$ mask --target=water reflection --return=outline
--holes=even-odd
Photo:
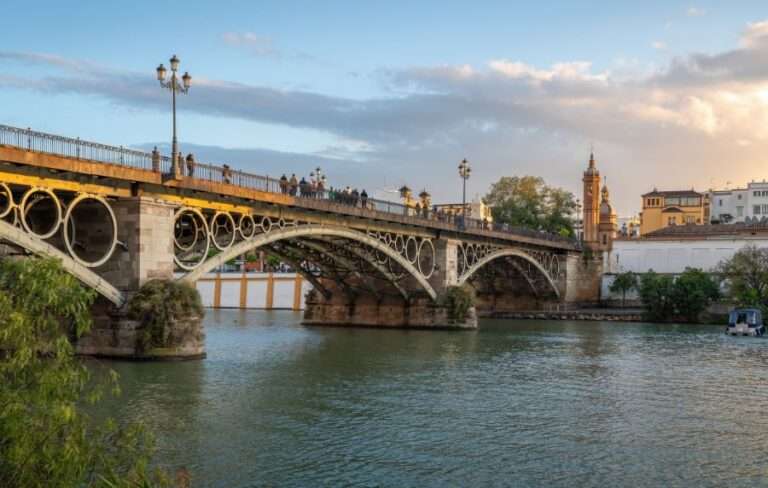
[[[727,486],[760,484],[765,474],[759,454],[768,439],[768,422],[762,414],[766,403],[765,372],[767,341],[724,337],[720,328],[639,324],[485,321],[478,332],[447,332],[301,327],[294,313],[218,310],[207,315],[208,359],[198,363],[112,363],[123,377],[123,400],[104,405],[104,410],[125,419],[144,418],[160,432],[161,460],[170,466],[187,465],[196,477],[196,486],[486,486]]]

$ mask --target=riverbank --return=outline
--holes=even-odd
[[[640,308],[591,308],[585,309],[538,311],[497,312],[482,315],[482,318],[520,320],[549,320],[627,322],[647,322],[644,316],[644,309]],[[702,315],[699,325],[726,325],[728,318],[727,313],[713,312],[707,312]],[[659,322],[660,324],[671,323],[681,323],[686,322],[679,317],[674,317],[666,322]]]
[[[576,310],[534,311],[496,312],[484,316],[485,318],[498,319],[537,320],[566,320],[589,321],[604,321],[637,322],[643,321],[643,309],[574,309]]]

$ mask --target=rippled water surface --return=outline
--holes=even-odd
[[[207,324],[208,360],[182,363],[108,363],[122,375],[123,396],[100,407],[119,419],[144,419],[158,434],[160,462],[171,467],[188,466],[198,487],[307,486],[563,486],[768,486],[765,451],[768,446],[768,339],[727,338],[720,327],[576,322],[486,321],[477,332],[417,331],[301,327],[298,315],[288,312],[208,311]]]

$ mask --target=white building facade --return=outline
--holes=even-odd
[[[612,249],[604,254],[604,273],[601,280],[601,300],[614,301],[622,298],[611,292],[610,287],[618,273],[626,272],[645,273],[651,270],[657,273],[679,275],[689,267],[711,272],[724,260],[730,259],[735,253],[747,246],[754,246],[760,248],[768,248],[768,229],[764,226],[761,232],[736,234],[732,235],[711,235],[694,238],[686,237],[663,239],[619,239],[614,241]],[[639,297],[636,289],[626,295],[626,299],[637,302]],[[717,227],[732,227],[730,226],[713,226]],[[739,227],[745,227],[742,223]]]
[[[764,220],[768,221],[768,182],[764,180],[760,182],[750,182],[746,188],[727,190],[714,190],[709,192],[710,202],[710,223],[745,223],[759,222]]]
[[[658,273],[680,274],[688,267],[699,268],[705,271],[712,271],[721,261],[728,259],[745,246],[752,245],[760,248],[768,247],[768,235],[761,236],[711,237],[696,239],[645,239],[615,240],[611,251],[605,253],[604,273],[613,274],[630,271],[637,273],[644,273],[652,270]]]

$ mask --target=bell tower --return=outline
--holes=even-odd
[[[583,176],[583,237],[584,245],[593,249],[597,247],[599,243],[598,229],[600,216],[600,174],[596,167],[593,151],[591,153],[588,168],[584,171]]]

